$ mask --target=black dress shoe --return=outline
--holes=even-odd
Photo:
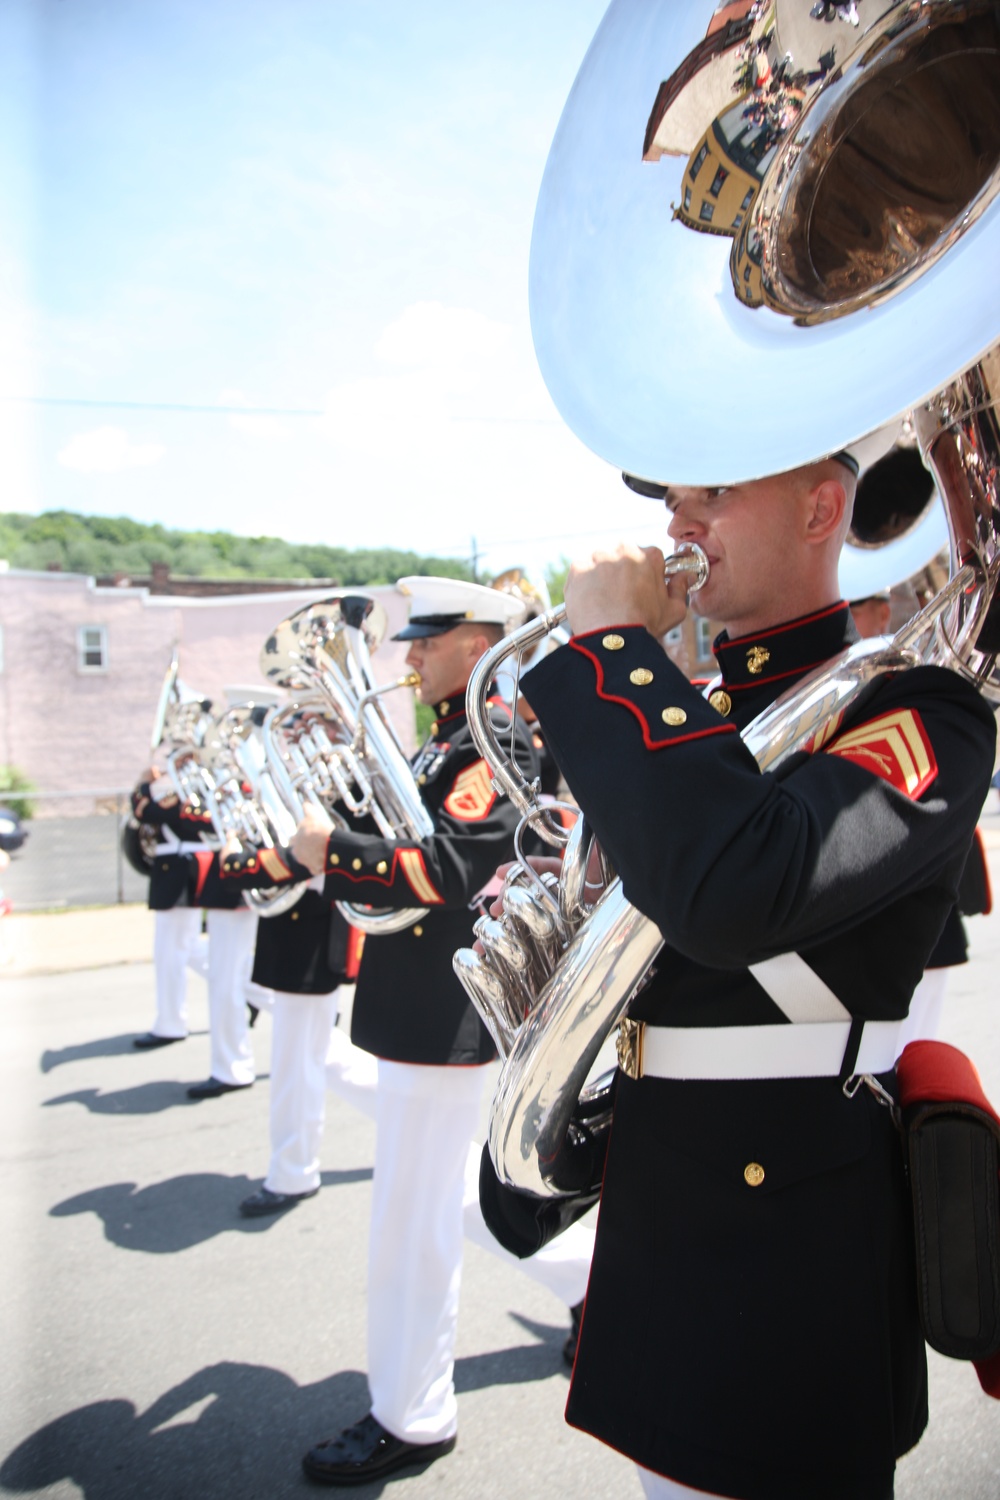
[[[186,1091],[189,1098],[198,1100],[216,1097],[231,1092],[239,1091],[252,1087],[252,1084],[241,1085],[226,1083],[211,1077],[203,1083],[190,1086]]]
[[[185,1037],[171,1037],[163,1036],[150,1032],[134,1038],[132,1044],[134,1048],[144,1050],[162,1047],[185,1040]]]
[[[295,1194],[277,1193],[263,1186],[239,1204],[239,1211],[242,1215],[251,1217],[268,1215],[284,1211],[293,1207],[303,1200],[311,1198],[319,1192],[318,1188]]]
[[[581,1300],[578,1304],[570,1308],[571,1326],[564,1343],[562,1352],[564,1361],[569,1367],[573,1367],[576,1355],[581,1320],[585,1301]]]
[[[417,1444],[394,1437],[370,1414],[335,1438],[326,1441],[309,1450],[302,1460],[305,1475],[316,1482],[337,1486],[359,1485],[371,1482],[398,1470],[425,1465],[453,1450],[457,1440],[456,1436],[430,1444]]]

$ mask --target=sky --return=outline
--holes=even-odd
[[[527,270],[533,210],[549,146],[572,81],[604,11],[604,0],[431,0],[99,0],[3,0],[0,11],[0,208],[5,226],[0,247],[0,509],[33,512],[55,509],[353,547],[384,545],[468,558],[493,571],[519,565],[536,577],[546,565],[626,535],[641,542],[664,541],[663,509],[636,496],[562,424],[537,370],[527,315]]]

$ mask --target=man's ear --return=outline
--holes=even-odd
[[[840,534],[843,528],[848,502],[844,486],[836,479],[829,478],[823,480],[810,491],[807,516],[806,541],[812,544],[820,543]]]

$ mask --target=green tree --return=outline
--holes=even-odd
[[[571,565],[571,560],[562,555],[557,563],[549,564],[544,571],[545,582],[549,590],[551,602],[553,606],[563,603],[565,595],[565,587]]]
[[[34,814],[34,802],[23,794],[36,790],[35,783],[15,766],[10,764],[0,766],[0,801],[24,820],[30,820]]]

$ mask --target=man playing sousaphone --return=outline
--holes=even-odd
[[[711,573],[690,608],[725,625],[714,647],[722,679],[706,699],[670,661],[660,641],[687,613],[682,581],[664,582],[662,553],[625,545],[574,567],[565,592],[572,639],[529,672],[523,685],[554,755],[632,902],[666,937],[649,982],[627,1010],[595,1253],[566,1418],[633,1459],[649,1496],[701,1494],[765,1500],[889,1500],[896,1459],[918,1441],[927,1419],[926,1372],[903,1163],[891,1110],[898,1028],[951,903],[994,766],[995,723],[987,703],[959,676],[931,665],[884,677],[862,706],[772,773],[762,773],[738,732],[762,709],[854,637],[836,573],[854,496],[855,468],[846,454],[726,489],[663,487],[672,539],[704,548]]]

